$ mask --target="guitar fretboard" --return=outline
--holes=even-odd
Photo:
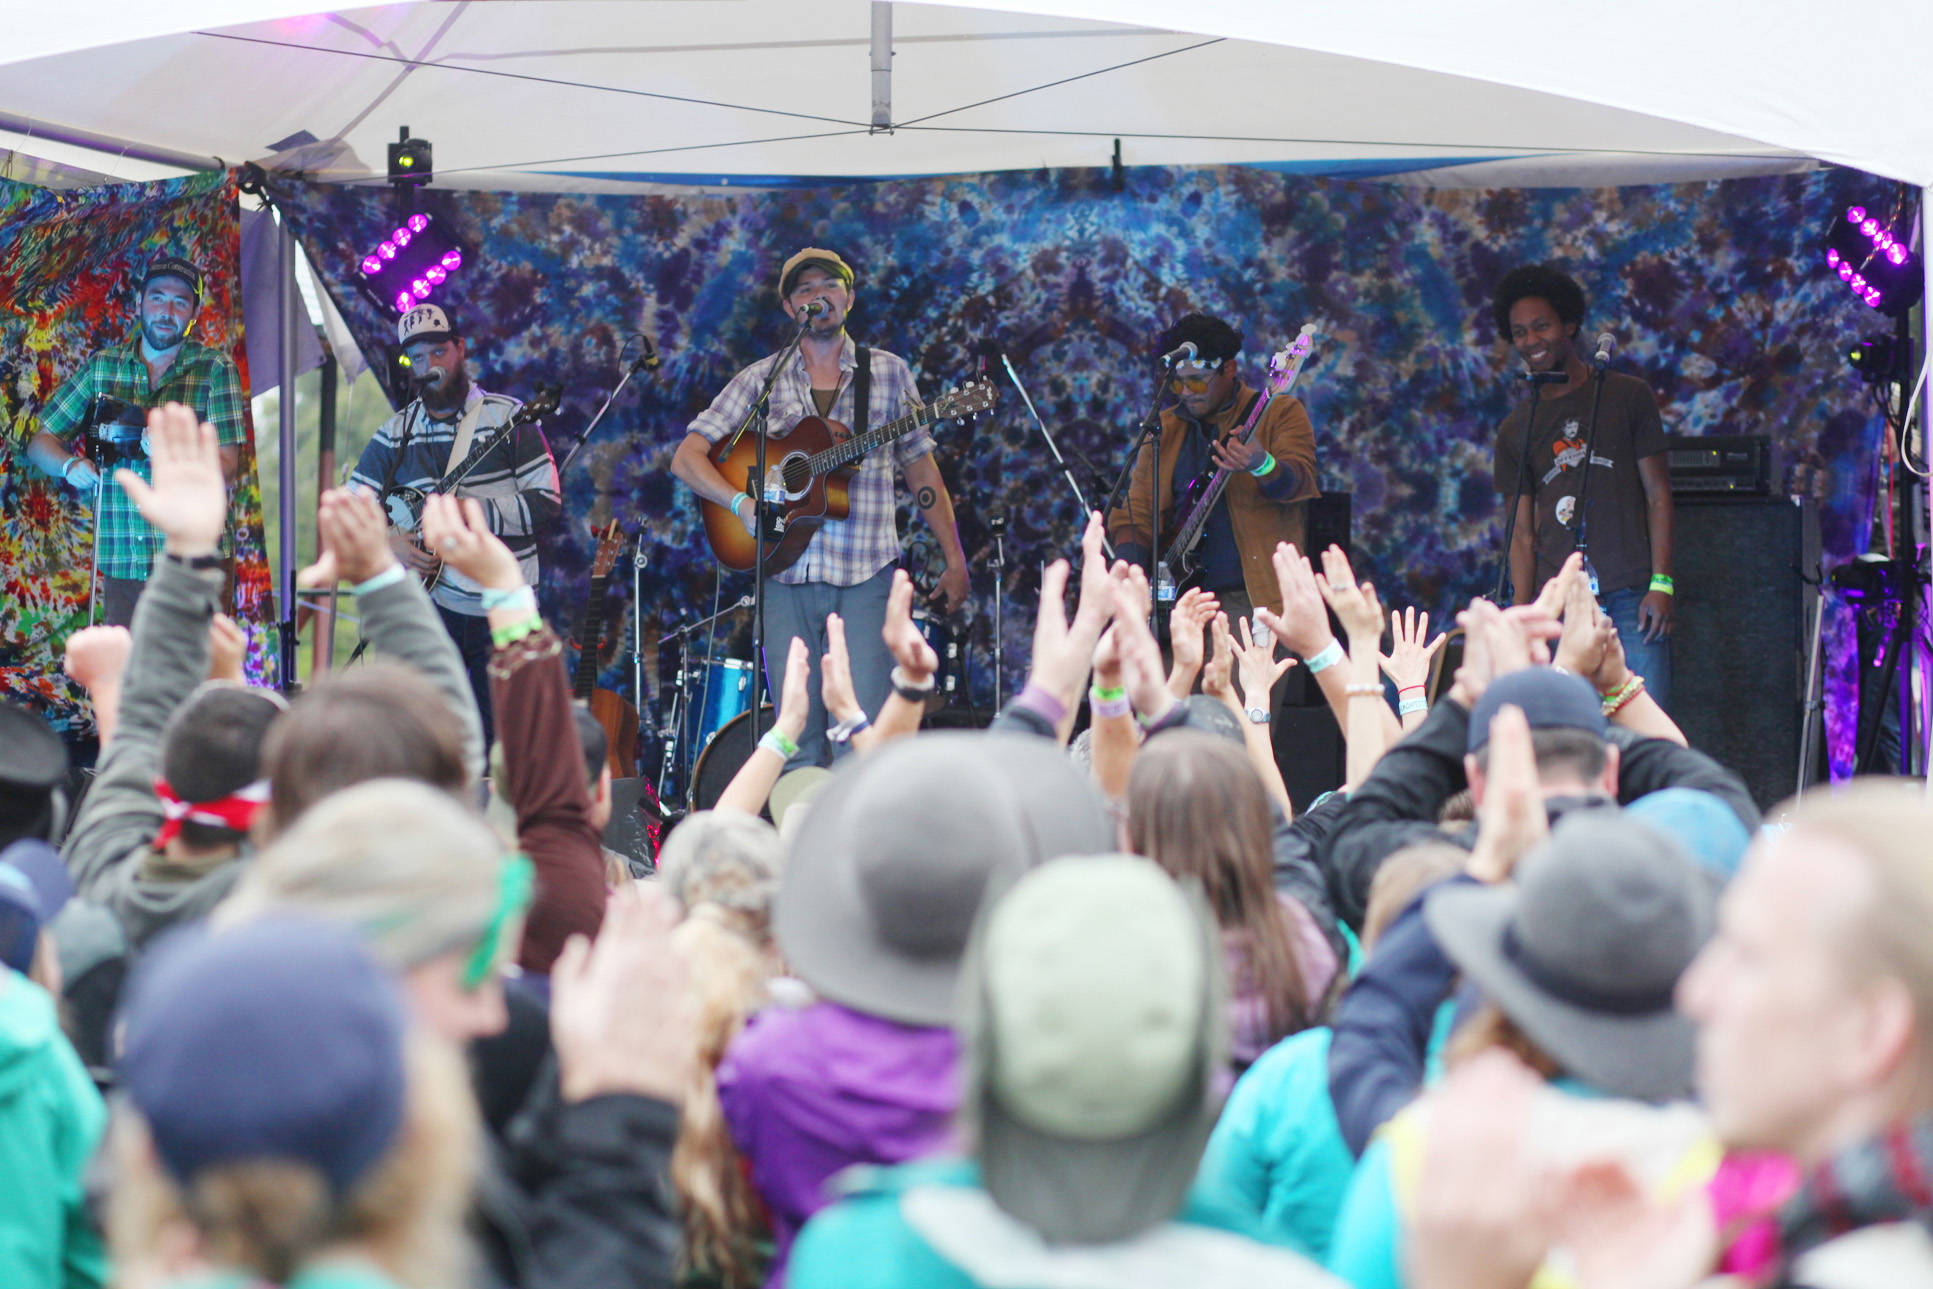
[[[817,476],[855,461],[877,448],[912,430],[932,423],[940,418],[929,405],[918,405],[910,412],[878,428],[856,436],[807,458],[807,464],[812,475]]]

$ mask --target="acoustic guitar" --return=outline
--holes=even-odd
[[[476,437],[466,458],[426,490],[407,485],[394,485],[384,491],[379,499],[389,524],[403,533],[414,547],[433,560],[432,566],[419,574],[427,590],[434,590],[440,582],[444,568],[443,562],[434,558],[423,546],[420,532],[423,509],[430,494],[449,495],[482,463],[497,446],[512,439],[519,429],[557,411],[560,404],[561,387],[540,387],[531,399],[521,405],[507,422]]]
[[[592,566],[588,601],[579,635],[581,650],[574,679],[575,697],[586,704],[605,731],[607,742],[607,763],[614,779],[636,777],[639,715],[635,706],[613,691],[596,686],[605,601],[609,577],[626,539],[615,518],[599,536]]]
[[[844,425],[815,416],[803,418],[785,435],[766,437],[767,531],[756,540],[730,508],[701,499],[701,512],[708,541],[720,564],[737,572],[754,568],[762,545],[766,573],[778,573],[798,560],[824,521],[846,519],[850,512],[849,483],[866,454],[912,431],[940,421],[964,419],[991,407],[996,399],[993,385],[983,380],[963,386],[866,433],[854,435]],[[757,442],[749,433],[736,442],[726,438],[713,447],[708,456],[729,484],[754,496],[762,490],[755,476]]]

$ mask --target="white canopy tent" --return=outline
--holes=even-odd
[[[1875,77],[1867,50],[1838,34],[1839,9],[1816,0],[1634,0],[1610,14],[1573,5],[1533,17],[1507,0],[1361,0],[1346,6],[1266,0],[1040,0],[888,5],[859,0],[432,0],[315,13],[301,0],[75,0],[18,18],[0,67],[0,143],[119,178],[267,158],[296,141],[318,141],[287,160],[325,179],[378,177],[399,125],[435,142],[438,183],[463,187],[592,191],[663,182],[729,183],[1110,165],[1117,137],[1125,165],[1258,164],[1414,174],[1425,181],[1593,184],[1764,173],[1828,159],[1917,183],[1933,180],[1933,124],[1899,77]],[[1890,49],[1930,47],[1933,5],[1916,0],[1855,33],[1868,42],[1890,22]]]

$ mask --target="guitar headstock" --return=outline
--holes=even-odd
[[[626,541],[626,537],[617,520],[613,519],[607,527],[598,534],[598,541],[591,568],[591,577],[602,578],[609,575]]]
[[[1286,347],[1276,352],[1269,361],[1269,392],[1271,396],[1282,393],[1292,385],[1302,366],[1312,352],[1318,329],[1312,322],[1302,326],[1295,339]]]
[[[562,385],[538,385],[529,399],[524,401],[512,420],[519,425],[526,425],[556,413],[561,405]]]
[[[996,389],[991,381],[982,379],[961,386],[941,396],[930,405],[930,410],[936,419],[963,419],[992,408],[996,399]]]

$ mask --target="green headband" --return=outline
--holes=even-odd
[[[532,861],[521,851],[507,857],[501,868],[496,906],[465,966],[460,982],[464,990],[473,991],[482,986],[492,973],[506,926],[529,908],[534,896],[535,881]]]

